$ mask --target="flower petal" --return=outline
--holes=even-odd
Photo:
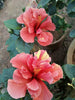
[[[28,69],[32,72],[33,72],[33,66],[32,65],[34,58],[31,54],[30,56],[27,60]]]
[[[13,74],[13,80],[17,83],[27,83],[27,80],[23,78],[23,77],[20,72],[20,70],[16,69]]]
[[[50,72],[46,72],[48,73],[44,72],[40,74],[37,76],[40,80],[42,80],[47,81],[50,85],[53,81],[52,73]]]
[[[28,69],[28,65],[26,69],[23,65],[20,71],[21,75],[22,73],[23,78],[28,79],[32,78],[32,74],[31,73]]]
[[[28,29],[29,28],[25,27],[21,29],[23,30],[20,31],[20,35],[23,40],[28,43],[33,43],[34,42],[35,34],[36,33],[30,33],[29,34]]]
[[[37,80],[35,79],[34,79],[29,83],[27,83],[27,88],[35,91],[39,89],[39,84]]]
[[[16,18],[18,19],[16,19],[18,23],[23,24],[24,24],[23,15],[22,13],[19,17]]]
[[[24,12],[23,15],[23,19],[25,23],[26,26],[30,26],[29,25],[32,20],[33,15],[33,11],[32,8],[30,8]]]
[[[40,25],[40,28],[44,30],[55,31],[56,28],[54,23],[52,23],[52,21],[49,15],[46,20]]]
[[[51,57],[49,57],[48,53],[44,50],[39,50],[39,51],[34,53],[34,54],[37,58],[37,59],[48,62],[51,62]]]
[[[8,81],[8,85],[7,90],[11,97],[16,99],[24,97],[26,93],[26,86],[23,82],[23,84],[14,82],[13,80],[9,79]]]
[[[33,99],[34,98],[35,98],[39,96],[41,92],[41,86],[37,80],[35,79],[34,79],[29,83],[27,85],[28,91]]]
[[[51,92],[50,92],[45,84],[41,81],[40,80],[40,84],[42,89],[41,88],[41,93],[38,97],[33,99],[34,100],[51,100],[53,96]]]
[[[38,43],[43,46],[46,46],[51,44],[53,40],[53,35],[49,32],[42,32],[42,34],[41,32],[39,36],[37,36],[38,39]]]
[[[50,67],[50,72],[51,72],[54,79],[52,83],[54,83],[62,78],[63,78],[63,71],[60,65],[53,63],[51,69]]]
[[[19,54],[18,54],[10,60],[10,64],[11,62],[13,67],[21,69],[22,66],[25,66],[26,68],[27,64],[26,61],[27,63],[27,59],[29,55],[30,54],[21,53]]]

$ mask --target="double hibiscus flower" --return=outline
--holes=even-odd
[[[13,79],[9,79],[8,81],[8,85],[7,89],[9,94],[10,94],[10,96],[16,99],[20,98],[25,97],[26,91],[27,89],[28,91],[31,96],[32,99],[33,97],[33,100],[51,100],[53,96],[51,92],[49,91],[47,87],[43,81],[47,81],[50,84],[52,84],[59,80],[61,79],[59,78],[63,78],[63,72],[61,68],[58,64],[52,63],[54,64],[50,64],[51,60],[51,59],[47,53],[47,52],[43,50],[39,50],[39,51],[34,53],[34,57],[32,54],[27,54],[23,53],[19,54],[12,58],[10,62],[11,62],[13,67],[18,68],[14,71],[13,75]]]
[[[22,28],[20,32],[20,35],[23,40],[28,43],[33,43],[36,36],[38,40],[38,43],[43,46],[46,46],[52,43],[53,39],[53,35],[48,31],[54,31],[56,27],[55,28],[54,22],[53,24],[50,16],[48,16],[48,15],[44,9],[42,8],[39,9],[35,8],[30,8],[27,10],[17,18],[17,22],[21,24],[23,24],[26,26]]]

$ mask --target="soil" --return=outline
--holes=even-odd
[[[0,74],[4,68],[6,68],[10,67],[10,61],[9,54],[6,49],[7,49],[7,46],[5,44],[6,40],[9,38],[9,34],[6,28],[7,27],[5,27],[3,22],[6,20],[10,19],[15,18],[21,14],[22,12],[22,8],[26,7],[24,6],[27,5],[28,1],[29,0],[6,0],[4,4],[4,7],[1,11],[0,9]],[[67,37],[66,37],[64,42],[62,46],[59,48],[53,51],[49,50],[48,51],[49,54],[52,58],[52,62],[55,62],[61,65],[65,63],[64,62],[68,48],[72,40],[69,36],[68,34]],[[66,15],[65,14],[66,19],[68,22],[69,23],[73,26],[72,28],[74,29],[75,24],[75,20],[74,18],[70,18]],[[69,35],[70,30],[66,31],[68,32]]]
[[[59,31],[56,31],[52,32],[53,36],[53,42],[54,42],[61,38],[63,34],[64,36],[65,32],[64,34],[62,30]]]

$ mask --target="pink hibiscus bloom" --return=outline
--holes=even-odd
[[[46,46],[52,43],[53,39],[53,35],[48,31],[54,31],[56,27],[55,28],[54,22],[53,24],[50,16],[48,16],[48,15],[44,9],[42,8],[39,9],[35,8],[30,8],[27,10],[21,15],[17,18],[17,22],[21,24],[23,24],[26,26],[23,28],[22,29],[20,32],[20,35],[23,40],[28,43],[33,43],[34,42],[34,38],[37,37],[38,41],[39,44],[43,46]]]
[[[49,64],[51,60],[51,59],[47,53],[47,52],[43,50],[39,50],[39,51],[34,53],[34,58],[33,55],[29,54],[25,54],[25,53],[18,54],[14,57],[12,58],[10,62],[11,62],[13,67],[18,68],[14,71],[13,75],[13,79],[9,79],[8,81],[8,85],[7,90],[11,97],[16,99],[20,98],[25,97],[26,91],[27,89],[33,99],[34,100],[51,100],[53,96],[51,92],[49,91],[47,87],[43,81],[47,81],[50,84],[52,84],[59,80],[61,79],[59,78],[63,78],[63,72],[60,66],[54,63],[52,64],[53,65]]]

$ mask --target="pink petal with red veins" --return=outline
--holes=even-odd
[[[30,8],[24,12],[23,15],[23,19],[25,23],[25,25],[29,26],[29,25],[32,20],[33,16],[33,12],[32,8]]]
[[[26,87],[25,83],[17,83],[10,79],[9,78],[8,83],[7,90],[11,97],[16,99],[21,98],[25,96],[27,87]]]
[[[34,79],[29,83],[27,83],[28,92],[29,92],[32,98],[38,97],[40,95],[41,91],[41,87],[39,83],[36,79]]]
[[[46,20],[40,25],[40,28],[44,30],[55,31],[56,28],[54,22],[53,24],[49,15]]]
[[[34,78],[31,82],[27,83],[27,88],[33,90],[34,91],[38,90],[40,86],[39,85],[38,81],[35,79]]]
[[[20,31],[20,35],[23,40],[28,43],[33,43],[34,42],[35,34],[35,33],[30,34],[28,31],[28,29],[29,28],[25,27],[21,29],[23,30]]]
[[[41,93],[41,87],[40,85],[40,89],[39,89],[35,91],[34,91],[30,89],[28,89],[29,94],[30,92],[31,98],[37,98]]]
[[[63,78],[63,71],[60,65],[53,63],[51,68],[50,71],[51,72],[54,79],[52,83],[54,83],[62,78]]]
[[[33,99],[34,100],[51,100],[53,97],[52,93],[48,90],[47,86],[41,81],[40,80],[41,89],[41,93],[38,97]]]
[[[53,81],[53,77],[51,72],[46,72],[48,73],[44,72],[42,73],[40,73],[37,77],[41,80],[47,81],[50,85]]]
[[[22,73],[23,78],[28,79],[32,78],[32,74],[31,73],[28,69],[28,66],[26,69],[23,65],[20,71],[21,75]]]
[[[32,64],[34,59],[32,54],[31,56],[30,54],[30,56],[27,60],[28,69],[32,72],[33,72],[33,68]]]
[[[16,18],[18,19],[16,19],[18,23],[23,24],[24,24],[23,15],[22,13],[19,17]]]
[[[37,37],[38,39],[38,43],[43,46],[46,46],[51,44],[53,40],[53,35],[49,32],[43,32]]]
[[[21,69],[22,66],[27,67],[27,59],[29,56],[29,54],[22,53],[18,54],[10,60],[10,64],[11,62],[13,67]]]
[[[28,82],[28,80],[24,79],[20,72],[20,70],[16,69],[13,74],[13,80],[17,83],[24,83],[24,84]]]

